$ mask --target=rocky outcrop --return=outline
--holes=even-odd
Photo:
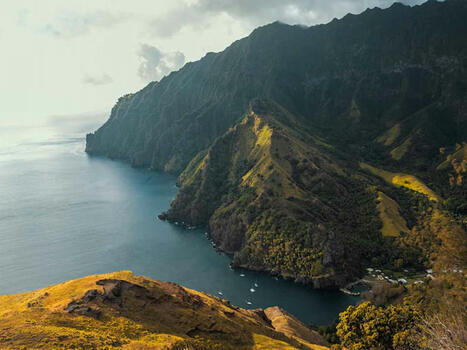
[[[312,339],[317,343],[310,343],[309,337],[302,339],[299,335],[304,330],[297,330],[297,334],[292,334],[293,328],[285,331],[278,327],[274,327],[263,310],[246,310],[232,305],[227,301],[202,293],[187,289],[173,283],[156,281],[127,272],[119,272],[106,275],[91,276],[49,287],[42,290],[16,295],[0,296],[0,349],[38,348],[83,349],[161,348],[168,349],[192,348],[212,350],[216,349],[261,348],[290,349],[325,349],[316,344],[324,344],[322,339]],[[294,327],[306,327],[294,318]],[[27,305],[35,304],[39,299],[41,303],[40,307]]]

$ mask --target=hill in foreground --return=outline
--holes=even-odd
[[[316,333],[282,310],[276,307],[266,309],[246,310],[232,305],[227,301],[168,282],[159,282],[124,271],[102,275],[96,275],[74,280],[23,294],[0,296],[0,349],[192,349],[303,349],[324,350],[326,342]]]

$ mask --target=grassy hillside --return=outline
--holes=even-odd
[[[399,205],[391,198],[386,195],[382,192],[378,192],[378,202],[379,200],[378,208],[381,220],[382,220],[383,224],[381,231],[384,236],[398,236],[402,232],[409,232],[406,221],[401,215]]]
[[[167,282],[159,282],[124,271],[115,273],[85,277],[35,291],[21,294],[0,296],[0,349],[153,349],[174,349],[281,349],[285,350],[298,349],[326,350],[325,341],[315,332],[310,330],[294,318],[277,308],[270,310],[245,310],[231,305],[226,301]],[[268,316],[271,312],[275,314],[272,321]]]
[[[371,252],[379,237],[375,194],[367,190],[365,185],[351,176],[352,171],[343,170],[347,163],[338,157],[330,147],[321,141],[317,141],[299,119],[275,103],[267,100],[258,99],[252,102],[250,112],[236,125],[219,138],[207,151],[196,157],[179,178],[181,188],[169,211],[160,217],[190,225],[208,224],[208,231],[219,249],[234,253],[234,264],[257,270],[263,270],[305,282],[312,282],[318,287],[342,285],[351,276],[358,275],[362,265],[361,256]]]
[[[410,190],[420,193],[424,195],[430,200],[434,201],[438,201],[439,197],[419,179],[415,176],[401,173],[394,173],[377,168],[363,162],[360,162],[360,167],[365,170],[367,170],[371,173],[383,179],[387,182],[396,186],[400,187],[404,187]]]

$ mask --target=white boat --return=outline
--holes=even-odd
[[[254,285],[257,289],[258,285],[257,282],[256,284],[255,282]]]
[[[219,291],[218,292],[219,295],[223,296],[223,293]]]
[[[255,291],[255,289],[254,288],[250,288],[250,292],[254,293]]]
[[[246,301],[246,304],[251,305],[253,304],[249,301]]]
[[[240,274],[240,277],[245,277],[245,274]]]

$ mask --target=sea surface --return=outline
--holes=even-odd
[[[83,130],[72,132],[49,127],[19,128],[0,127],[0,295],[27,291],[87,275],[126,270],[155,279],[175,282],[187,287],[225,298],[243,308],[254,308],[278,305],[305,322],[320,324],[331,323],[348,305],[357,303],[359,298],[337,292],[319,291],[260,273],[229,269],[230,257],[215,252],[202,229],[189,230],[160,220],[156,216],[167,208],[178,192],[174,176],[142,169],[134,169],[124,162],[89,156],[84,152],[85,143]]]

